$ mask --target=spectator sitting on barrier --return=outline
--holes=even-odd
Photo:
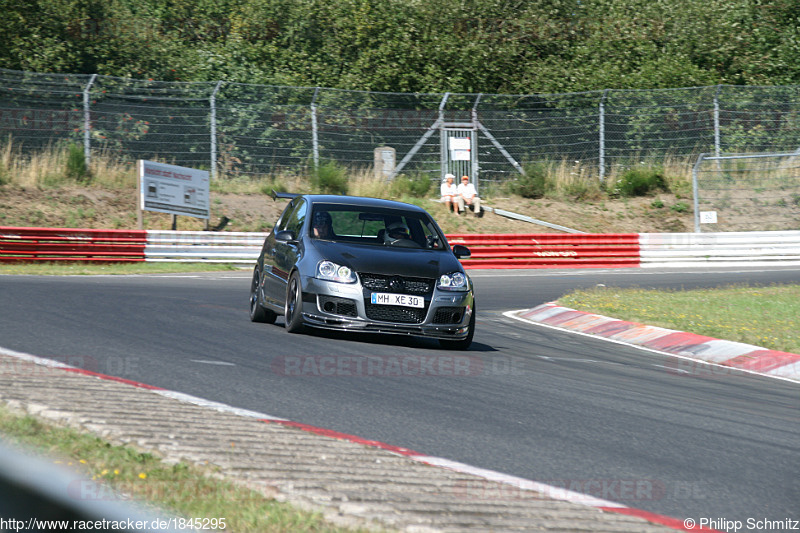
[[[455,176],[449,173],[445,175],[445,180],[441,186],[441,195],[442,201],[449,210],[453,210],[457,216],[459,212],[457,204],[458,188],[454,183]]]
[[[468,176],[464,175],[461,179],[461,184],[457,186],[458,195],[457,199],[459,212],[466,212],[467,207],[471,209],[475,214],[476,218],[482,216],[481,203],[480,199],[474,186],[469,180]]]

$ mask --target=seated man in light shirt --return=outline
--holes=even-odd
[[[442,201],[449,210],[453,210],[457,216],[459,213],[457,205],[458,188],[454,182],[455,176],[452,174],[445,174],[445,180],[441,186],[441,193]]]
[[[468,176],[464,175],[461,179],[461,184],[457,186],[458,195],[457,199],[459,212],[464,212],[468,206],[475,214],[476,217],[481,216],[480,199],[474,186],[470,181]]]

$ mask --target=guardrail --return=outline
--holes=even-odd
[[[125,230],[13,227],[0,227],[0,262],[68,261],[111,262],[122,262],[145,261],[144,252],[147,243],[147,232],[140,230]]]
[[[263,243],[268,233],[256,232],[218,232],[150,230],[147,234],[147,246],[144,251],[146,261],[169,262],[228,262],[248,264],[254,264],[260,252]]]
[[[769,266],[778,264],[787,266],[800,265],[800,231],[763,231],[759,232],[682,233],[648,234],[640,234],[642,267],[688,267],[724,265],[729,266]]]
[[[450,244],[462,244],[470,248],[472,257],[461,261],[465,268],[485,268],[498,269],[521,268],[611,268],[634,267],[639,266],[639,234],[482,234],[476,235],[466,234],[447,235]]]
[[[776,231],[772,232],[641,234],[453,234],[447,236],[450,244],[462,244],[470,248],[472,256],[461,261],[467,269],[552,268],[600,268],[663,267],[800,265],[800,231]],[[254,264],[267,233],[255,232],[152,231],[4,227],[0,226],[0,262],[41,261],[67,261],[120,262],[143,261],[178,262],[221,262],[247,265]]]

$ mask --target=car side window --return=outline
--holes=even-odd
[[[285,222],[285,229],[293,232],[297,237],[299,235],[307,214],[307,203],[302,199],[298,199],[296,207],[287,218]]]
[[[292,200],[285,208],[279,218],[275,225],[274,229],[274,233],[285,230],[286,229],[286,225],[290,215],[294,210],[298,201]]]

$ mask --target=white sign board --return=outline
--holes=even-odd
[[[206,219],[210,218],[209,199],[209,172],[201,170],[142,160],[137,161],[139,175],[140,209]]]
[[[709,224],[717,224],[717,212],[713,211],[700,211],[700,223]]]
[[[462,160],[467,161],[471,161],[471,141],[469,137],[450,137],[449,141],[450,147],[450,157],[451,161],[457,161]]]

